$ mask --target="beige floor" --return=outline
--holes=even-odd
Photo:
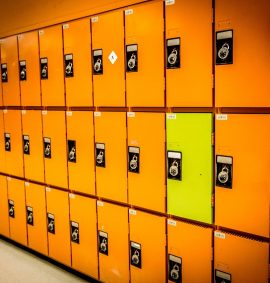
[[[76,276],[61,269],[54,265],[31,254],[0,239],[0,282],[3,283],[81,283],[88,282]]]

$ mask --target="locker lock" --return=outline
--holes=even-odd
[[[48,66],[44,65],[41,72],[43,78],[46,78],[47,76],[47,67]]]
[[[7,77],[7,71],[4,71],[2,74],[2,80],[5,81]]]
[[[99,57],[94,65],[94,69],[97,73],[98,72],[102,69],[101,68],[102,61]]]
[[[23,68],[20,73],[20,77],[22,80],[25,79],[26,75],[26,70],[27,69]]]
[[[221,48],[220,48],[218,52],[218,56],[221,60],[225,60],[228,56],[229,55],[229,51],[230,47],[228,43],[224,43]]]
[[[29,223],[33,223],[33,212],[29,212],[28,216],[27,217],[27,222]]]
[[[100,245],[100,247],[101,251],[106,252],[107,248],[107,241],[104,237]]]
[[[133,254],[131,259],[134,264],[137,265],[138,265],[140,261],[139,256],[139,251],[137,250],[135,250],[134,254]]]
[[[174,177],[178,175],[178,171],[179,171],[178,167],[179,165],[177,161],[175,160],[174,160],[169,169],[170,175]]]
[[[103,163],[104,153],[103,151],[100,151],[97,157],[97,162],[98,164],[102,164]]]
[[[6,150],[10,150],[10,140],[7,140],[5,143],[5,148]]]
[[[130,162],[130,167],[133,171],[134,170],[138,167],[138,156],[137,155],[133,155],[132,160]]]
[[[168,60],[169,64],[173,65],[175,64],[177,60],[177,56],[178,52],[176,49],[177,48],[174,48],[171,53],[168,57]]]
[[[48,225],[48,230],[52,232],[53,230],[54,232],[54,220],[52,219],[50,219],[50,221]]]
[[[24,146],[24,152],[28,152],[29,150],[29,141],[27,141]]]
[[[68,74],[68,75],[72,73],[72,64],[73,66],[72,62],[69,62],[67,66],[66,67],[66,74]]]
[[[50,156],[51,149],[50,144],[47,144],[45,150],[45,154],[46,156]]]
[[[136,63],[136,55],[133,53],[131,56],[131,57],[128,62],[128,65],[129,69],[133,69],[135,67]]]
[[[9,212],[9,216],[14,216],[14,206],[10,206]]]
[[[228,181],[229,177],[229,168],[227,166],[223,166],[221,171],[218,175],[218,179],[220,183],[224,184]]]
[[[69,160],[74,160],[76,155],[76,151],[75,146],[73,146],[70,151],[69,154]]]
[[[79,231],[76,227],[76,230],[75,228],[72,234],[72,239],[73,241],[77,241],[78,239]]]
[[[177,280],[179,277],[179,270],[180,272],[179,265],[177,264],[175,264],[172,269],[170,273],[171,277],[175,280]]]

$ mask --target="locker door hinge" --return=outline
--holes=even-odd
[[[215,144],[215,136],[213,132],[211,135],[211,141],[213,147]]]

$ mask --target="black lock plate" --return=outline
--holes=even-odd
[[[74,76],[73,63],[73,54],[67,54],[64,56],[65,62],[65,76],[68,77],[72,77]]]
[[[167,175],[168,179],[171,179],[181,181],[182,179],[182,154],[181,152],[173,151],[169,151],[167,152],[168,166],[168,171]]]
[[[51,150],[51,139],[46,137],[44,139],[44,157],[50,159],[51,157],[51,153],[52,155]]]
[[[216,186],[232,189],[232,179],[233,161],[233,157],[227,156],[222,156],[218,155],[217,157],[216,155]]]
[[[231,274],[226,273],[218,270],[215,270],[215,283],[229,283],[233,282],[231,280]]]
[[[8,82],[8,77],[7,64],[1,64],[1,73],[2,83],[4,83]]]
[[[8,205],[9,213],[9,217],[15,218],[15,208],[14,201],[12,200],[8,200]]]
[[[105,168],[106,167],[105,152],[105,144],[101,143],[96,143],[96,166]]]
[[[182,259],[173,255],[169,255],[168,270],[169,274],[168,275],[169,280],[173,282],[181,283],[182,281]]]
[[[167,69],[171,69],[180,68],[180,38],[174,38],[170,39],[167,39]]]
[[[135,147],[129,146],[128,149],[128,167],[129,172],[135,173],[139,173],[140,171],[140,149],[139,147]]]
[[[108,234],[105,232],[101,231],[100,230],[98,234],[99,252],[101,253],[108,256]]]
[[[53,214],[49,213],[47,213],[47,222],[48,232],[54,234],[55,234],[55,218]]]
[[[9,133],[5,133],[4,135],[5,145],[5,151],[6,151],[10,152],[11,150],[11,135]]]
[[[138,72],[138,45],[136,44],[132,45],[127,45],[126,48],[126,71],[129,72]]]
[[[43,80],[48,79],[48,59],[46,58],[41,58],[40,61],[40,65],[41,79]]]
[[[71,222],[71,241],[78,244],[80,243],[79,228],[79,223],[72,221]]]
[[[23,135],[23,150],[24,154],[30,155],[30,139],[28,135]]]
[[[99,75],[103,74],[103,53],[102,49],[96,49],[98,50],[93,50],[93,74],[95,75]]]
[[[27,224],[32,225],[33,227],[34,223],[34,219],[33,208],[29,206],[26,207],[27,219]]]
[[[71,162],[76,163],[76,141],[72,140],[68,140],[68,161]]]
[[[19,77],[20,77],[20,81],[23,81],[27,80],[26,64],[26,61],[24,60],[22,61],[19,62],[19,67],[20,71],[19,69],[20,72]]]
[[[233,30],[225,30],[227,31],[222,31],[216,32],[216,65],[220,65],[233,64]]]
[[[135,266],[136,267],[141,269],[142,267],[142,258],[141,245],[138,243],[131,241],[130,244],[130,261],[131,265]]]

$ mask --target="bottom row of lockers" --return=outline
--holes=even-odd
[[[87,275],[105,282],[156,282],[185,282],[189,283],[230,282],[268,283],[268,264],[269,256],[268,243],[242,237],[230,233],[226,233],[202,226],[187,223],[109,203],[59,190],[0,176],[0,234],[10,238],[15,241]],[[212,264],[214,261],[214,273]]]

